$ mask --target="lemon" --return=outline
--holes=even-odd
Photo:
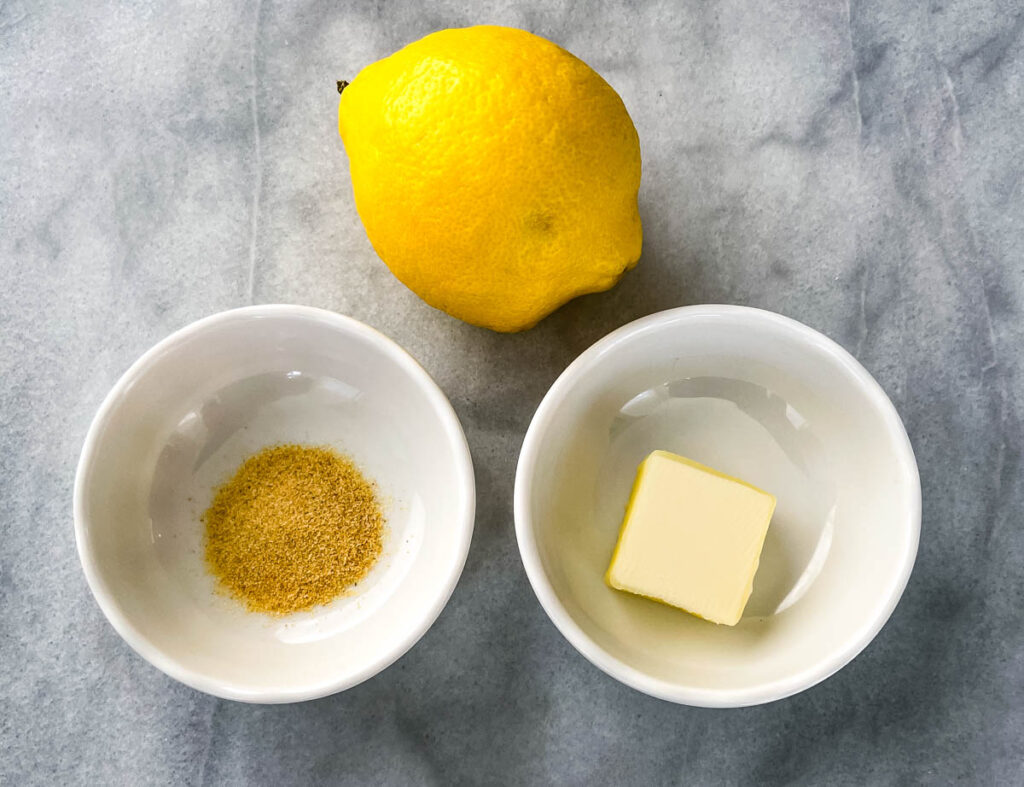
[[[356,207],[372,245],[397,278],[428,303],[466,322],[504,332],[527,329],[571,298],[609,288],[639,259],[643,234],[636,201],[642,166],[637,132],[619,95],[589,66],[557,45],[523,30],[491,25],[436,32],[363,69],[350,84],[340,83],[339,131],[348,155]]]

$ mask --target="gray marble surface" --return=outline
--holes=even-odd
[[[0,1],[0,783],[368,784],[1019,783],[1024,779],[1024,319],[1024,7],[1010,0],[810,0],[603,4],[540,1],[412,3],[363,2],[73,3]],[[515,460],[532,412],[556,375],[587,345],[628,320],[663,308],[702,302],[747,303],[793,316],[839,340],[878,377],[906,421],[920,464],[925,505],[920,555],[905,596],[883,633],[847,669],[802,695],[762,707],[715,711],[673,706],[620,686],[581,659],[546,618],[527,583],[514,542],[511,501]],[[261,707],[216,700],[177,684],[134,655],[106,622],[87,590],[74,548],[70,494],[78,452],[95,407],[132,360],[170,331],[212,312],[254,302],[293,302],[335,309],[384,330],[418,357],[451,397],[474,453],[480,495],[475,537],[463,579],[438,622],[411,652],[382,674],[343,695],[291,706]],[[465,325],[427,307],[395,280],[371,250],[355,212],[336,123],[335,81],[431,30],[479,22],[518,25],[549,37],[590,62],[621,93],[638,127],[644,154],[642,262],[614,291],[575,301],[525,335],[498,335]]]

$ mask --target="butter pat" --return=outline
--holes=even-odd
[[[715,623],[734,625],[739,621],[751,593],[766,533],[776,504],[775,496],[686,458],[661,450],[652,452],[640,465],[606,579],[610,587],[655,599]]]

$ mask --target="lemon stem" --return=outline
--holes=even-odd
[[[349,82],[344,80],[338,80],[337,83],[337,90],[340,95],[349,84]]]

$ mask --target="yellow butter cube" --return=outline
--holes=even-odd
[[[640,465],[606,579],[610,587],[655,599],[715,623],[734,625],[739,621],[751,593],[766,533],[776,504],[775,497],[755,487],[686,458],[661,450],[652,452]]]

